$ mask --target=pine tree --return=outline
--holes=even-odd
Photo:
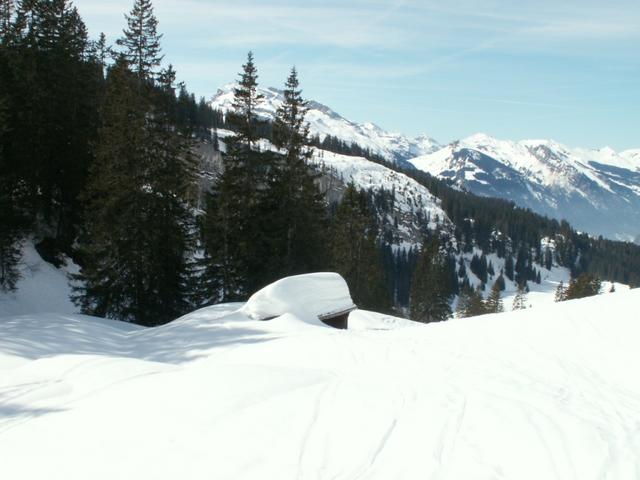
[[[478,257],[475,253],[472,259],[470,265],[471,270],[480,280],[484,285],[488,279],[487,275],[488,273],[488,269],[486,257],[483,252],[482,257]]]
[[[553,254],[550,248],[546,247],[544,254],[544,262],[545,268],[550,271],[553,265]]]
[[[214,128],[212,136],[212,145],[214,152],[219,152],[220,150],[219,138],[217,128]]]
[[[97,63],[101,68],[103,76],[106,68],[108,59],[113,53],[110,46],[108,45],[105,33],[101,32],[97,41],[93,42],[93,54]]]
[[[522,245],[517,253],[515,265],[514,269],[515,271],[515,282],[518,284],[525,283],[530,277],[529,273],[530,267],[529,256],[527,251]]]
[[[93,159],[91,145],[97,132],[99,91],[102,79],[92,62],[87,59],[88,47],[87,30],[76,9],[66,0],[35,0],[19,2],[7,39],[3,40],[0,70],[0,89],[10,95],[10,122],[12,129],[5,144],[5,154],[15,180],[19,182],[23,191],[21,209],[28,209],[30,217],[39,219],[33,223],[35,240],[47,239],[55,250],[70,252],[80,220],[81,204],[78,198],[85,182],[88,169]]]
[[[22,256],[21,246],[28,224],[27,216],[21,208],[23,201],[20,197],[23,192],[19,183],[12,174],[3,152],[4,136],[8,130],[7,119],[7,107],[5,99],[0,96],[0,226],[0,292],[14,290],[18,281],[21,277],[19,267]]]
[[[103,123],[96,147],[96,159],[84,197],[87,204],[86,231],[80,242],[79,251],[82,266],[80,274],[76,279],[84,283],[77,286],[74,302],[86,313],[136,322],[145,322],[144,297],[148,294],[144,272],[148,259],[147,246],[144,241],[147,235],[140,221],[143,214],[143,198],[146,194],[144,182],[145,146],[145,107],[136,91],[130,72],[123,61],[117,61],[108,76],[106,95],[102,111]]]
[[[197,202],[192,191],[195,185],[196,159],[192,151],[193,147],[190,137],[183,135],[174,125],[175,116],[172,108],[175,101],[175,72],[170,64],[167,69],[160,72],[154,96],[152,100],[152,113],[147,121],[150,132],[151,147],[147,154],[151,158],[148,183],[154,192],[151,218],[155,220],[150,224],[157,235],[155,241],[153,270],[161,273],[156,276],[155,288],[159,297],[166,299],[161,307],[176,316],[189,309],[191,303],[189,297],[193,288],[190,282],[194,266],[189,258],[194,246],[194,234],[195,228],[191,207]]]
[[[456,318],[465,318],[466,316],[465,314],[468,307],[470,301],[470,297],[472,290],[468,283],[463,283],[460,288],[460,292],[458,296],[456,308]]]
[[[351,183],[345,191],[329,230],[329,263],[330,269],[342,275],[347,282],[354,302],[361,308],[377,311],[388,311],[391,305],[391,299],[386,287],[386,282],[383,268],[382,253],[377,243],[377,234],[376,221],[373,213],[369,206],[366,193],[357,191]]]
[[[601,281],[597,276],[587,273],[581,273],[577,278],[572,279],[566,291],[566,299],[568,300],[588,297],[599,294],[601,287]]]
[[[255,142],[259,139],[258,126],[259,122],[256,112],[256,108],[263,102],[263,95],[258,92],[257,69],[254,63],[254,57],[251,51],[247,54],[247,60],[243,67],[238,84],[234,89],[233,112],[231,120],[235,128],[236,134],[231,140],[231,146],[249,151],[253,149]]]
[[[526,306],[527,296],[526,291],[524,285],[519,285],[517,292],[512,305],[512,310],[526,309],[528,307]]]
[[[494,283],[490,293],[485,303],[485,308],[488,313],[500,313],[504,311],[503,303],[501,297],[501,286],[497,279]]]
[[[458,277],[463,278],[467,277],[467,273],[463,255],[462,257],[461,255],[458,262]]]
[[[467,285],[464,285],[461,290],[456,311],[458,317],[462,318],[478,316],[488,313],[485,304],[483,300],[481,287],[474,289]]]
[[[483,300],[482,287],[478,286],[473,292],[470,298],[470,301],[466,312],[466,316],[470,317],[483,315],[488,313],[485,304]]]
[[[135,0],[132,9],[129,14],[125,16],[127,23],[127,28],[123,30],[123,37],[117,40],[116,44],[122,48],[122,54],[138,77],[139,81],[153,80],[162,60],[160,41],[163,35],[157,33],[158,22],[154,14],[153,7],[151,0]]]
[[[514,280],[514,265],[513,258],[509,253],[505,261],[504,273],[507,278],[512,281]]]
[[[154,96],[140,92],[138,77],[129,70],[125,61],[118,60],[109,75],[103,113],[103,124],[96,147],[96,160],[85,196],[87,203],[86,233],[80,244],[82,267],[79,278],[84,284],[77,287],[74,300],[87,313],[149,325],[161,324],[182,314],[188,308],[187,284],[190,271],[187,259],[191,246],[191,216],[185,201],[187,190],[194,180],[188,141],[179,137],[168,120],[167,100],[172,94],[173,73],[169,71],[163,75]]]
[[[561,302],[566,300],[567,299],[566,288],[563,281],[561,281],[558,285],[558,286],[555,293],[554,301],[557,302]]]
[[[491,261],[490,260],[488,265],[487,272],[488,273],[490,277],[493,277],[495,275],[495,271],[493,265]]]
[[[473,293],[472,289],[468,283],[465,283],[461,285],[460,291],[457,302],[456,309],[456,317],[461,318],[465,318],[468,307]]]
[[[411,319],[426,323],[446,320],[452,314],[450,305],[453,295],[450,286],[447,264],[448,260],[440,250],[437,238],[428,243],[425,242],[412,278],[410,303],[411,309]]]
[[[15,4],[14,0],[0,0],[0,42],[4,42],[7,38],[9,36],[12,24],[12,21],[15,10]]]
[[[315,182],[317,175],[313,174],[308,163],[313,151],[308,147],[309,139],[309,129],[304,120],[306,112],[306,102],[302,99],[296,70],[293,67],[285,85],[283,104],[277,109],[274,127],[274,145],[285,154],[275,167],[275,173],[266,202],[271,207],[264,217],[269,224],[265,227],[273,241],[272,249],[273,271],[277,277],[314,271],[323,268],[326,225],[326,210],[323,196]]]
[[[234,90],[234,110],[230,115],[236,134],[225,139],[227,153],[223,158],[223,171],[208,199],[208,207],[203,223],[203,231],[206,254],[204,263],[212,301],[230,301],[244,299],[248,295],[273,279],[266,262],[270,255],[271,240],[268,236],[266,210],[272,209],[272,204],[265,201],[275,173],[276,155],[270,152],[260,153],[253,148],[258,138],[256,108],[262,99],[257,90],[257,71],[250,51],[243,67],[238,85]]]

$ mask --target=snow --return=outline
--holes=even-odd
[[[214,306],[195,312],[165,326],[151,329],[74,315],[38,314],[0,319],[0,477],[15,480],[45,478],[56,480],[134,478],[173,479],[356,478],[379,479],[448,478],[481,479],[632,479],[640,472],[640,382],[632,367],[640,362],[637,340],[640,329],[635,313],[640,306],[640,289],[510,313],[424,325],[360,310],[352,313],[353,331],[312,327],[288,314],[267,322],[250,319],[238,304]]]
[[[254,319],[263,320],[280,316],[287,313],[292,314],[308,323],[323,325],[318,317],[324,315],[352,310],[355,306],[350,296],[348,285],[344,279],[337,273],[324,272],[286,277],[266,287],[252,295],[242,309],[243,313]]]
[[[587,150],[579,149],[578,151],[585,156],[590,157],[590,160],[598,163],[632,171],[640,171],[640,156],[632,150],[618,153],[609,147],[605,147],[598,150]]]
[[[632,150],[627,150],[620,153],[620,156],[626,160],[635,162],[636,168],[636,169],[640,169],[640,149],[630,149]]]
[[[540,273],[541,279],[540,285],[533,281],[526,282],[529,290],[526,294],[526,308],[534,308],[547,307],[555,303],[555,295],[558,285],[562,282],[566,288],[571,280],[571,274],[570,269],[553,264],[549,270],[543,265],[533,262],[532,267]],[[505,267],[505,258],[500,258],[496,253],[486,255],[487,263],[492,265],[495,273],[494,275],[488,275],[488,280],[482,293],[486,300],[494,283]],[[518,284],[512,280],[503,275],[505,290],[501,292],[501,298],[503,303],[504,311],[508,312],[512,311],[514,299],[518,291]],[[474,254],[480,257],[483,252],[476,247],[472,252],[461,254],[456,257],[456,263],[462,258],[465,264],[466,271],[471,287],[475,289],[482,284],[481,280],[471,271],[470,264]],[[602,281],[601,294],[608,294],[613,286],[616,292],[627,291],[631,288],[627,285],[616,282]],[[547,247],[555,251],[555,240],[544,237],[541,241],[541,248],[543,252]],[[454,311],[457,305],[457,299],[453,305]]]
[[[16,291],[11,293],[0,293],[0,317],[6,315],[18,315],[28,313],[56,312],[61,313],[73,313],[78,311],[70,299],[72,291],[68,281],[68,274],[78,272],[78,267],[66,258],[66,264],[63,268],[59,269],[44,261],[37,252],[32,241],[28,240],[24,242],[22,250],[23,254],[20,268],[21,278],[17,285]]]

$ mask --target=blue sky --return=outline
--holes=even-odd
[[[506,139],[551,138],[574,147],[598,148],[607,145],[618,150],[640,147],[640,1],[636,0],[420,0],[154,0],[167,62],[174,64],[179,76],[196,95],[212,96],[220,85],[235,79],[249,49],[254,51],[262,86],[281,86],[292,64],[298,67],[305,96],[326,104],[349,119],[360,122],[371,121],[388,130],[414,135],[425,133],[444,143],[479,132]],[[74,0],[94,37],[103,30],[112,42],[119,36],[124,24],[123,13],[129,11],[134,0]]]

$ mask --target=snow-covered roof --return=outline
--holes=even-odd
[[[323,272],[286,277],[266,287],[252,295],[241,311],[252,318],[262,320],[276,317],[288,313],[292,314],[308,323],[321,324],[320,318],[326,318],[337,313],[343,313],[354,309],[355,305],[350,295],[346,281],[337,273]]]

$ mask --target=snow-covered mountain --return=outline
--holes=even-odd
[[[609,148],[597,150],[572,149],[551,140],[527,140],[516,142],[499,140],[483,134],[477,134],[446,146],[439,150],[410,160],[412,165],[437,177],[451,180],[458,186],[480,195],[504,198],[548,216],[567,220],[579,230],[612,238],[631,240],[640,233],[640,149],[618,153]]]
[[[328,107],[314,101],[309,101],[308,121],[312,135],[337,137],[347,143],[355,144],[402,166],[412,166],[440,178],[451,180],[459,187],[480,195],[509,199],[521,206],[554,218],[567,220],[577,229],[595,235],[624,240],[640,240],[640,149],[630,150],[618,153],[607,147],[597,150],[570,148],[551,140],[524,140],[518,142],[499,140],[484,134],[477,134],[460,141],[443,146],[427,135],[411,138],[401,134],[387,132],[372,123],[359,124],[349,121]],[[282,91],[274,88],[264,88],[259,91],[265,97],[258,110],[258,115],[271,120],[283,99]],[[232,108],[234,84],[228,84],[218,90],[210,103],[214,107],[227,112]]]
[[[332,178],[338,179],[342,185],[352,183],[360,190],[367,190],[394,192],[394,199],[392,212],[380,222],[384,226],[393,226],[394,244],[406,246],[419,245],[422,241],[422,235],[425,227],[432,231],[438,228],[453,232],[453,225],[441,206],[441,201],[437,198],[425,187],[404,174],[363,158],[338,154],[314,148],[312,163]]]
[[[356,144],[392,162],[403,162],[409,159],[432,152],[440,148],[439,144],[433,139],[426,135],[410,138],[402,134],[388,132],[372,123],[359,124],[349,121],[325,105],[314,101],[309,101],[308,106],[309,110],[306,119],[310,126],[311,135],[319,135],[321,140],[328,135],[338,138],[348,143]],[[273,119],[276,111],[283,101],[283,91],[273,88],[260,88],[258,92],[264,96],[264,100],[258,108],[256,113],[266,119]],[[223,86],[218,90],[211,101],[212,106],[225,112],[232,109],[234,83]]]

